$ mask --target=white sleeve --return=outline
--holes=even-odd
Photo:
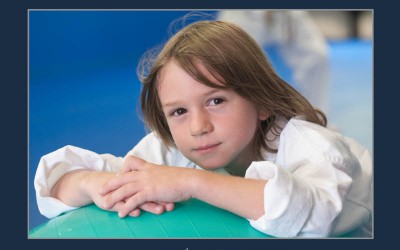
[[[264,179],[268,181],[264,189],[264,208],[265,214],[256,220],[249,220],[253,227],[265,233],[278,237],[324,237],[328,236],[331,230],[332,224],[342,209],[344,197],[352,182],[350,177],[343,172],[332,166],[324,166],[323,168],[311,165],[303,166],[292,172],[271,162],[263,161],[265,162],[253,162],[246,173],[246,178]]]
[[[372,161],[369,153],[358,144],[339,134],[322,127],[294,117],[286,125],[280,134],[278,150],[276,154],[266,155],[267,161],[253,162],[247,170],[245,178],[260,179],[267,180],[264,190],[264,215],[255,220],[249,220],[253,227],[265,233],[278,237],[325,237],[346,234],[354,230],[369,231],[372,213]]]
[[[64,212],[66,212],[77,208],[68,206],[61,201],[50,196],[50,192],[55,183],[65,174],[71,171],[79,169],[87,169],[97,171],[117,172],[121,167],[123,162],[123,158],[114,156],[110,154],[98,154],[88,150],[72,146],[66,146],[53,152],[43,156],[40,161],[37,169],[34,181],[34,185],[36,193],[36,197],[39,210],[42,214],[48,218],[52,218]]]

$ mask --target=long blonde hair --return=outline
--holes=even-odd
[[[198,21],[187,26],[171,37],[159,53],[152,50],[144,55],[138,67],[138,74],[143,86],[141,97],[141,108],[145,124],[160,137],[166,145],[173,146],[174,142],[161,106],[157,91],[158,76],[165,65],[172,59],[196,80],[209,87],[232,89],[244,98],[252,102],[261,110],[271,114],[267,120],[261,121],[253,140],[256,159],[262,160],[262,149],[271,152],[278,151],[268,145],[266,135],[269,130],[278,137],[282,129],[275,121],[279,116],[289,119],[298,115],[304,116],[306,120],[325,127],[327,123],[326,116],[320,110],[316,109],[297,91],[277,75],[263,51],[253,38],[235,24],[222,21]],[[199,61],[217,79],[221,79],[223,86],[209,80],[197,66]]]

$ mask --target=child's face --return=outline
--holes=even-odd
[[[158,93],[172,136],[177,147],[185,156],[196,164],[208,170],[214,170],[225,166],[233,170],[246,169],[254,159],[252,140],[255,134],[259,121],[267,118],[265,114],[260,114],[253,103],[243,98],[234,91],[211,88],[196,81],[173,61],[170,61],[164,68],[159,79]],[[208,72],[207,77],[215,82],[215,78]]]

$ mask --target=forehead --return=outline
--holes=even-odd
[[[216,72],[212,73],[208,70],[200,60],[196,60],[188,66],[186,71],[175,59],[170,59],[160,71],[157,77],[157,86],[158,92],[167,85],[178,85],[179,82],[190,82],[195,81],[199,84],[206,86],[210,88],[222,88],[226,87],[224,83],[222,78]],[[201,78],[205,78],[209,82],[212,84],[206,84],[201,82],[192,75],[197,75]],[[189,73],[191,70],[194,74]]]

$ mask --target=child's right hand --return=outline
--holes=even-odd
[[[86,191],[89,197],[90,196],[92,201],[100,208],[104,210],[113,211],[118,212],[125,203],[125,201],[121,201],[117,202],[114,206],[110,208],[106,208],[105,203],[105,196],[99,194],[98,190],[107,182],[116,177],[115,173],[104,172],[100,172],[90,171],[83,182],[83,187]],[[171,204],[163,202],[147,202],[138,207],[141,208],[133,210],[128,214],[131,216],[136,217],[140,215],[140,210],[140,209],[154,214],[160,214],[166,211],[170,211],[174,209],[173,203]]]
[[[116,177],[116,173],[95,171],[81,169],[79,170],[75,170],[67,173],[58,180],[52,188],[50,192],[51,197],[53,197],[72,207],[81,207],[89,204],[94,203],[100,208],[104,210],[119,212],[121,207],[125,204],[125,200],[121,200],[117,202],[111,207],[106,208],[105,204],[105,196],[98,193],[98,191],[108,182]],[[173,210],[174,204],[162,202],[145,202],[136,209],[131,211],[128,215],[132,216],[136,216],[140,215],[140,209],[155,214],[160,214],[164,212]]]

